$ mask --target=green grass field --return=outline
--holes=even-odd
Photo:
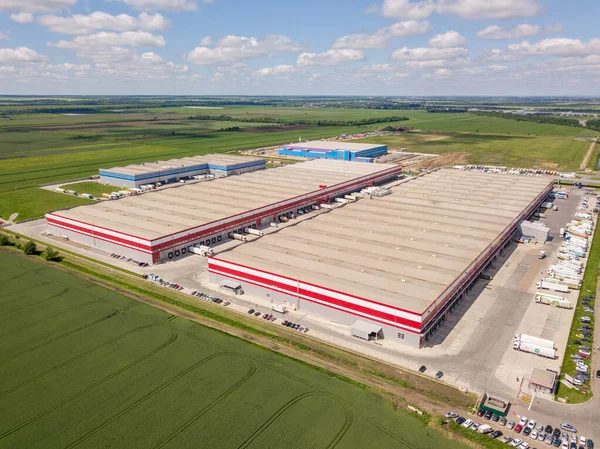
[[[0,118],[0,216],[4,218],[14,212],[20,212],[19,219],[41,216],[47,211],[65,207],[63,197],[46,193],[43,200],[22,205],[21,201],[34,196],[32,188],[39,185],[89,177],[98,173],[98,169],[147,161],[213,153],[236,152],[240,150],[281,144],[295,141],[325,138],[342,134],[381,129],[389,123],[363,126],[313,127],[302,129],[274,129],[264,132],[246,129],[261,127],[264,123],[188,120],[184,118],[196,115],[228,115],[237,118],[265,118],[348,120],[378,117],[405,116],[410,120],[390,124],[418,129],[424,132],[367,139],[368,142],[386,143],[393,148],[405,147],[412,151],[438,153],[461,152],[469,153],[469,162],[517,166],[535,166],[570,170],[578,168],[590,143],[572,140],[576,136],[592,136],[598,134],[585,129],[480,116],[464,113],[429,113],[425,111],[330,108],[228,106],[220,109],[193,109],[180,107],[144,108],[113,112],[114,106],[101,106],[97,113],[80,115],[48,114],[26,114]],[[231,127],[240,127],[241,131],[219,131]]]
[[[88,204],[92,204],[94,201],[47,190],[32,187],[4,193],[0,195],[0,218],[7,219],[14,213],[18,213],[17,222],[39,217],[48,211],[78,206]]]
[[[469,163],[524,167],[542,167],[550,169],[573,170],[578,169],[590,145],[589,141],[577,141],[570,137],[546,136],[504,135],[466,133],[437,133],[416,132],[393,136],[371,137],[359,140],[365,142],[386,144],[392,149],[405,148],[409,151],[440,154],[464,152],[469,153]]]
[[[241,340],[174,316],[33,260],[2,249],[0,255],[2,294],[0,298],[3,313],[0,317],[0,411],[0,447],[39,448],[198,448],[355,448],[458,449],[466,446],[445,439],[414,416],[401,410],[395,411],[391,402],[358,385]]]
[[[67,190],[71,190],[75,191],[80,195],[86,193],[98,198],[102,197],[103,194],[106,193],[110,194],[112,192],[123,190],[123,187],[116,186],[103,184],[95,181],[86,181],[60,186],[60,188]]]

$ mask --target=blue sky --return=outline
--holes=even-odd
[[[233,0],[0,0],[0,94],[180,94],[317,95],[600,95],[600,1],[594,0],[382,0],[377,1],[309,0],[299,1]]]

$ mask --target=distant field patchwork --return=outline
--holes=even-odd
[[[33,260],[2,250],[0,256],[2,294],[0,298],[0,448],[7,448],[233,448],[358,448],[456,449],[466,447],[445,439],[410,414],[394,410],[388,401],[362,388],[243,341],[169,314]]]

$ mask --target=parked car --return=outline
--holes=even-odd
[[[528,436],[529,436],[531,432],[531,428],[527,426],[528,427],[523,428],[523,435]]]
[[[537,440],[538,436],[539,435],[537,430],[534,429],[531,433],[530,437],[535,440]]]
[[[459,417],[456,419],[456,423],[460,425],[464,423],[467,420],[463,417]]]
[[[545,432],[548,434],[551,434],[553,431],[554,430],[552,426],[551,425],[547,425],[545,428]]]
[[[482,425],[479,423],[475,423],[477,422],[473,423],[471,427],[470,428],[471,430],[475,431],[479,430],[477,429]]]
[[[571,425],[567,423],[562,423],[560,427],[562,429],[572,433],[577,433],[577,429],[575,428]]]
[[[543,431],[539,433],[537,440],[544,442],[547,436],[546,432]]]
[[[514,429],[514,430],[516,433],[520,433],[522,431],[523,427],[523,425],[521,424],[517,424]]]
[[[501,417],[497,414],[493,414],[492,417],[492,421],[497,422],[499,422],[500,418]]]
[[[491,413],[493,412],[487,411],[484,416],[485,421],[486,420],[490,420],[493,414]]]
[[[248,310],[247,314],[251,315],[255,313],[255,310],[253,309],[249,309],[251,310]]]
[[[506,416],[505,418],[504,416],[500,418],[499,424],[502,426],[506,426],[507,422]]]
[[[529,443],[523,442],[518,446],[518,449],[529,449],[530,447]]]
[[[513,440],[512,440],[510,444],[511,446],[516,447],[520,445],[522,441],[521,439],[517,438]]]
[[[421,373],[424,373],[426,370],[427,369],[425,365],[421,365],[418,371]]]
[[[593,440],[589,439],[587,441],[587,449],[594,449],[594,444]]]
[[[502,436],[503,433],[499,430],[496,430],[490,434],[490,437],[494,438],[494,439],[499,437]]]
[[[447,412],[445,415],[446,418],[454,418],[458,417],[458,414],[455,412],[450,411],[452,412]]]
[[[507,427],[510,431],[511,430],[515,427],[515,422],[513,421],[509,421],[507,425]]]
[[[435,375],[436,380],[437,379],[439,379],[443,376],[443,372],[442,371],[438,371]]]
[[[479,409],[476,414],[477,414],[478,417],[483,417],[485,414],[486,413],[485,410],[481,409]]]
[[[466,428],[468,428],[473,424],[473,420],[469,419],[468,419],[462,423],[462,426]]]
[[[505,444],[508,444],[512,439],[511,437],[507,435],[507,436],[502,437],[502,439],[500,441]]]

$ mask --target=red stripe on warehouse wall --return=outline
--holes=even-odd
[[[261,276],[254,275],[238,270],[225,267],[212,263],[209,258],[209,271],[214,273],[233,276],[239,279],[244,279],[253,284],[259,283],[284,292],[292,296],[301,296],[303,299],[333,308],[338,309],[342,307],[361,314],[369,316],[378,322],[387,321],[385,324],[391,325],[395,324],[412,328],[417,332],[420,328],[419,322],[400,317],[368,307],[362,306],[327,295],[315,292],[302,287],[301,280],[297,288],[291,285]],[[332,290],[319,286],[319,288],[328,291]]]

